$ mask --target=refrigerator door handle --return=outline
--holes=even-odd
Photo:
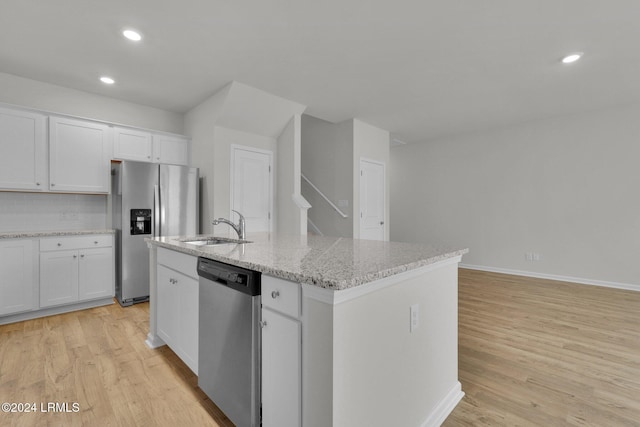
[[[153,237],[161,237],[161,209],[160,211],[161,203],[161,196],[160,189],[159,185],[154,185],[154,224]]]

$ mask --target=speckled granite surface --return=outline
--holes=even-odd
[[[114,234],[116,230],[108,229],[100,229],[96,230],[81,230],[59,231],[41,231],[5,232],[0,233],[0,239],[27,238],[34,238],[58,236],[77,236],[81,235],[104,234]]]
[[[316,236],[295,236],[266,233],[248,234],[247,239],[252,243],[238,244],[234,243],[206,247],[185,243],[186,240],[193,240],[205,237],[165,237],[146,240],[152,244],[196,256],[201,256],[258,271],[266,274],[300,283],[306,283],[334,290],[343,290],[376,280],[467,253],[468,249],[441,248],[425,245],[394,242],[387,242]]]

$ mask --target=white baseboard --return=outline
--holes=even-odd
[[[461,384],[458,380],[454,386],[440,402],[431,413],[428,417],[421,425],[421,427],[439,427],[446,419],[465,395],[465,394],[461,389]]]
[[[566,276],[518,270],[491,267],[475,265],[470,265],[461,263],[459,266],[460,268],[476,270],[499,273],[513,275],[529,277],[574,283],[612,288],[636,291],[640,291],[640,284],[634,284],[596,280]]]
[[[161,338],[156,335],[151,335],[153,334],[149,333],[146,340],[145,341],[146,345],[151,349],[153,349],[166,345],[166,344]]]
[[[100,299],[66,305],[47,308],[0,317],[0,325],[24,321],[44,317],[76,311],[99,307],[101,306],[110,305],[115,303],[113,296]]]

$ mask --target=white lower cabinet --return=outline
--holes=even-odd
[[[40,239],[40,308],[62,305],[101,298],[114,297],[114,270],[113,241],[112,236],[83,236],[79,237],[69,237]]]
[[[55,252],[40,253],[40,275],[42,279],[40,290],[40,307],[46,307],[71,303],[78,301],[78,285],[79,281],[78,272],[78,251],[57,251]]]
[[[198,361],[199,285],[196,267],[197,261],[196,257],[160,248],[158,252],[157,279],[157,332],[159,337],[177,354],[194,373],[198,373]]]
[[[262,427],[297,427],[301,425],[302,389],[302,372],[301,368],[302,352],[302,324],[300,320],[300,285],[292,282],[263,275],[262,280],[262,365]]]
[[[13,239],[0,242],[0,316],[29,311],[38,307],[34,307],[34,291],[37,286],[34,275],[33,248],[33,241],[29,240],[16,240]]]
[[[78,296],[80,301],[114,296],[114,289],[113,252],[112,248],[93,248],[79,251],[79,283]]]

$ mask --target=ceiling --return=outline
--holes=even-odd
[[[404,142],[424,141],[446,135],[493,128],[531,120],[640,102],[640,49],[635,45],[640,39],[640,3],[636,0],[435,0],[325,0],[312,2],[301,0],[56,0],[1,0],[0,5],[0,72],[8,73],[176,112],[186,112],[227,84],[234,80],[308,106],[306,113],[335,123],[354,117],[387,130]],[[122,38],[121,31],[129,26],[140,31],[145,39],[137,44]],[[562,65],[559,58],[573,51],[586,52],[582,60],[572,65]],[[111,87],[98,82],[101,75],[113,76],[117,83]]]

